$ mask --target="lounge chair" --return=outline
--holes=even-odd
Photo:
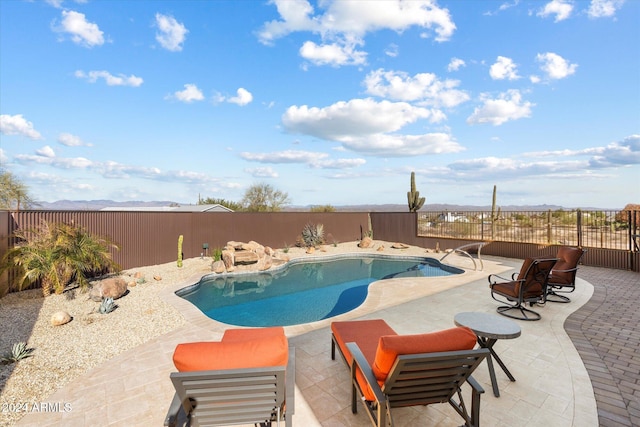
[[[575,280],[579,261],[587,250],[577,247],[562,246],[558,248],[557,256],[558,260],[549,274],[546,301],[550,302],[569,303],[571,298],[560,294],[573,292],[575,289]]]
[[[493,274],[488,276],[491,291],[491,295],[494,300],[504,303],[506,299],[506,305],[502,305],[497,308],[497,312],[502,315],[516,319],[533,321],[541,318],[540,314],[532,310],[525,307],[527,303],[532,306],[536,303],[544,303],[546,299],[548,277],[551,270],[557,261],[557,258],[551,258],[547,259],[539,258],[526,258],[523,263],[519,273],[514,273],[511,279],[507,279],[498,275]],[[513,314],[512,310],[519,311],[521,315]]]
[[[335,359],[336,346],[351,371],[352,396],[351,403],[353,414],[357,413],[358,395],[362,398],[363,405],[373,425],[378,427],[394,425],[391,411],[394,407],[426,405],[437,403],[449,403],[464,420],[466,426],[479,426],[480,395],[485,391],[470,375],[489,353],[488,349],[473,349],[477,339],[473,331],[465,327],[458,327],[436,332],[414,335],[398,335],[383,319],[372,320],[337,322],[331,323],[332,337],[331,358]],[[470,414],[462,397],[461,386],[466,382],[472,387],[472,401]]]
[[[169,374],[176,391],[165,420],[164,426],[215,426],[245,424],[271,425],[271,421],[276,421],[278,426],[283,419],[287,427],[291,427],[294,410],[295,354],[294,348],[289,347],[282,327],[265,328],[231,329],[226,331],[220,342],[202,342],[179,344],[174,351],[173,360],[178,372]]]

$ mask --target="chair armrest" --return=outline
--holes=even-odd
[[[286,384],[286,394],[285,398],[286,404],[286,416],[288,421],[295,412],[295,347],[289,347],[289,357],[287,366],[286,371],[286,376],[285,380]]]
[[[467,383],[471,386],[474,392],[480,393],[484,393],[484,390],[482,386],[470,375],[467,379]]]
[[[175,393],[164,421],[164,427],[175,427],[180,410],[182,410],[182,404],[179,397],[177,393]]]
[[[556,272],[567,273],[575,271],[579,270],[578,269],[578,267],[574,267],[576,268],[566,269],[559,269],[553,268],[551,271],[551,273]]]
[[[488,276],[488,280],[490,285],[498,282],[496,281],[492,282],[492,278],[497,278],[504,282],[510,282],[514,280],[514,278],[513,277],[509,279],[510,278],[505,278],[496,274],[491,274]]]
[[[353,358],[351,369],[352,369],[352,376],[354,376],[353,371],[356,367],[361,371],[365,380],[370,387],[375,397],[377,402],[385,402],[385,396],[382,392],[380,387],[371,368],[364,355],[355,342],[346,343],[347,348],[351,354]]]

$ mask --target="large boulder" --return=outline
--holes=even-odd
[[[228,250],[223,250],[221,255],[226,269],[228,271],[232,271],[234,267],[235,263],[235,252]]]
[[[127,284],[125,280],[119,277],[115,278],[111,278],[105,279],[96,284],[93,285],[89,293],[89,297],[94,301],[99,302],[104,298],[112,298],[115,300],[123,296],[127,290]]]

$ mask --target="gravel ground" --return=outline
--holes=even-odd
[[[115,301],[118,307],[110,314],[98,314],[97,310],[100,304],[89,299],[88,294],[75,290],[44,298],[40,289],[31,290],[9,294],[0,300],[0,355],[9,352],[14,342],[26,342],[28,348],[33,348],[33,356],[9,365],[0,365],[0,427],[14,424],[23,414],[15,410],[16,405],[32,404],[45,401],[48,396],[92,368],[123,352],[183,325],[185,320],[177,310],[157,298],[158,289],[184,281],[201,271],[203,275],[210,272],[211,259],[186,259],[182,268],[178,268],[175,262],[159,265],[132,269],[123,272],[121,276],[131,276],[140,271],[147,282],[129,288],[128,294]],[[50,322],[52,314],[60,310],[68,312],[72,317],[71,322],[61,326],[52,326]],[[128,281],[133,281],[133,277],[124,277]]]
[[[34,348],[33,356],[9,365],[0,365],[0,426],[11,426],[25,413],[13,410],[16,405],[33,404],[45,401],[48,396],[69,383],[90,369],[125,351],[182,326],[186,321],[176,309],[160,300],[157,293],[161,288],[175,285],[193,277],[210,273],[211,258],[194,258],[185,260],[182,268],[178,268],[175,262],[165,264],[131,269],[121,273],[127,282],[133,281],[133,274],[141,272],[146,282],[129,288],[128,294],[115,301],[119,308],[108,314],[98,314],[97,310],[100,304],[89,299],[88,294],[73,290],[43,299],[40,289],[31,290],[10,294],[0,300],[0,354],[6,354],[15,342],[26,342],[28,348]],[[394,250],[389,243],[376,241],[374,247],[366,250],[358,248],[355,242],[326,246],[313,255],[319,256],[348,252],[376,252],[383,249],[387,255]],[[52,326],[50,321],[53,313],[63,310],[72,316],[72,322],[61,326]],[[280,251],[281,257],[292,259],[306,255],[304,249],[293,247],[285,254]],[[427,255],[424,248],[408,247],[399,251],[404,255]]]

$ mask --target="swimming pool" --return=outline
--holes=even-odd
[[[292,261],[279,271],[230,275],[206,275],[198,283],[177,291],[177,295],[191,302],[209,318],[232,325],[258,327],[295,325],[330,318],[350,311],[361,305],[367,297],[368,287],[372,282],[383,279],[407,277],[435,277],[464,273],[461,269],[442,264],[437,259],[420,257],[396,257],[367,255]]]

